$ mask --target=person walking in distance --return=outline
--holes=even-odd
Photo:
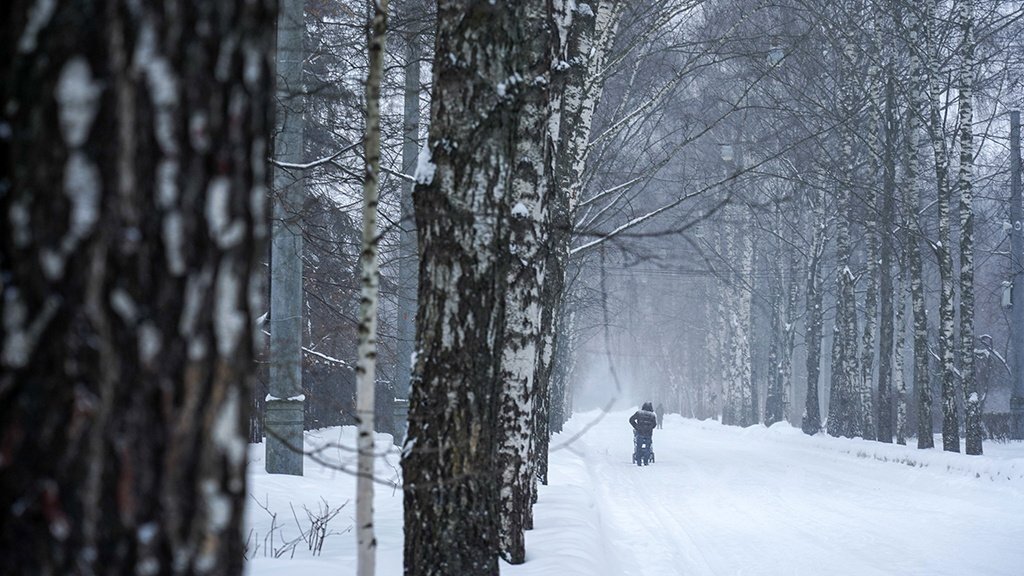
[[[629,422],[634,430],[634,448],[633,461],[638,465],[645,465],[654,461],[654,454],[652,444],[653,429],[657,426],[658,420],[653,410],[651,402],[645,402],[640,409],[630,417]]]
[[[660,402],[655,411],[657,422],[657,429],[663,429],[664,407]]]

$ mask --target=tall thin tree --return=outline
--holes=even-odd
[[[890,62],[885,68],[884,115],[884,139],[882,143],[882,193],[878,208],[881,220],[879,278],[880,312],[877,419],[876,439],[887,444],[892,442],[894,431],[893,376],[893,359],[895,354],[902,354],[902,348],[894,351],[895,323],[894,307],[903,301],[895,292],[893,280],[894,244],[893,224],[896,207],[896,137],[895,80]]]
[[[804,339],[807,350],[806,355],[806,385],[805,408],[803,413],[801,427],[804,433],[811,435],[817,434],[822,428],[820,413],[819,388],[823,319],[823,291],[819,273],[827,238],[827,223],[824,197],[815,199],[809,195],[807,203],[812,213],[811,222],[812,232],[811,252],[806,271],[805,306],[806,310]]]
[[[966,454],[982,455],[983,428],[981,418],[981,403],[977,388],[975,368],[974,285],[974,228],[973,183],[974,147],[973,136],[973,102],[975,38],[974,33],[974,0],[960,0],[958,17],[961,29],[961,61],[958,90],[960,145],[958,178],[960,230],[960,370],[965,410]]]
[[[909,105],[906,138],[906,174],[903,192],[907,224],[905,228],[905,246],[912,306],[914,338],[913,348],[914,368],[914,388],[917,399],[917,445],[920,450],[934,447],[932,415],[932,393],[929,374],[928,321],[925,297],[923,260],[921,246],[925,239],[919,217],[924,191],[924,182],[921,176],[919,147],[922,121],[926,104],[923,95],[927,85],[927,74],[921,53],[921,46],[924,41],[924,17],[919,6],[914,5],[907,8],[911,15],[908,25],[910,53],[910,68]]]
[[[960,452],[957,382],[955,359],[955,294],[951,231],[951,207],[953,190],[949,178],[949,155],[944,131],[941,103],[943,89],[940,83],[940,41],[936,27],[935,0],[923,2],[926,48],[927,92],[922,96],[928,115],[926,125],[934,160],[935,181],[937,187],[938,239],[933,245],[938,264],[940,279],[939,324],[939,361],[943,422],[942,426],[943,450],[955,452]]]
[[[373,521],[374,473],[375,454],[374,431],[377,343],[377,316],[379,297],[379,282],[377,212],[379,197],[379,178],[381,155],[380,100],[384,69],[385,43],[388,14],[388,0],[375,0],[369,29],[368,72],[365,90],[366,122],[364,141],[365,167],[363,184],[362,247],[360,260],[361,290],[358,335],[358,360],[356,368],[357,390],[356,414],[358,429],[357,498],[356,525],[358,552],[357,576],[374,576],[376,563],[376,540]]]

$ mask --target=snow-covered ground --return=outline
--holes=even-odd
[[[825,436],[809,437],[787,425],[741,429],[668,415],[664,429],[655,432],[656,464],[642,469],[630,463],[632,444],[627,411],[604,415],[593,412],[577,414],[553,443],[550,486],[542,487],[535,513],[536,529],[528,533],[528,562],[519,566],[502,565],[503,576],[777,575],[952,575],[1017,576],[1024,573],[1024,443],[985,444],[986,456],[978,457]],[[349,473],[324,466],[323,461],[354,469],[354,428],[334,428],[306,434],[307,450],[321,447],[315,458],[307,457],[304,477],[273,476],[263,473],[263,445],[251,446],[249,533],[250,572],[253,576],[355,574],[354,479]],[[378,484],[375,498],[379,575],[397,576],[402,573],[402,501],[400,489]],[[306,513],[348,503],[328,524],[321,554],[314,557],[305,541],[289,546],[311,524]],[[379,435],[377,474],[384,481],[398,481],[398,457],[387,435]],[[583,437],[572,438],[589,425]]]

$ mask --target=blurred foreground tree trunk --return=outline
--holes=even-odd
[[[245,556],[241,529],[246,489],[246,433],[253,366],[253,318],[262,310],[264,289],[259,264],[266,233],[267,169],[271,75],[268,57],[273,38],[274,2],[174,2],[133,4],[96,0],[72,3],[16,2],[7,11],[0,38],[2,119],[0,123],[0,315],[3,319],[0,376],[0,570],[16,574],[241,574]]]

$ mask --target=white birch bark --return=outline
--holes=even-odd
[[[736,385],[740,391],[740,406],[741,414],[739,425],[745,427],[756,423],[757,415],[754,405],[755,399],[752,379],[751,350],[752,294],[746,285],[753,271],[753,253],[754,249],[751,235],[745,231],[739,231],[737,262],[740,278],[732,288],[737,294],[736,319],[736,340],[737,350],[735,370]]]
[[[921,248],[923,234],[918,220],[925,183],[920,174],[919,163],[919,149],[922,117],[924,113],[924,94],[927,84],[927,74],[921,56],[921,45],[924,40],[924,19],[918,10],[912,10],[912,18],[908,26],[909,32],[911,83],[909,90],[909,106],[907,136],[906,182],[903,188],[904,201],[909,219],[905,227],[905,241],[913,319],[914,341],[914,389],[917,396],[917,444],[920,449],[932,448],[934,443],[932,421],[932,397],[929,374],[928,323],[924,290],[923,267]]]
[[[773,237],[772,253],[769,258],[769,273],[770,337],[767,367],[767,387],[765,396],[764,423],[769,426],[786,418],[783,358],[786,354],[785,349],[786,330],[783,324],[788,302],[788,291],[786,291],[785,268],[787,257],[783,254],[782,237],[782,212],[779,204],[775,205],[772,223],[776,233]]]
[[[896,192],[896,146],[895,133],[897,125],[896,120],[895,85],[891,64],[887,63],[885,78],[885,136],[882,153],[882,196],[876,204],[880,214],[880,260],[879,275],[880,313],[877,440],[891,444],[894,432],[893,389],[892,384],[895,330],[899,329],[894,322],[894,308],[899,302],[899,284],[894,289],[893,276],[893,264],[894,242],[893,225],[896,208],[895,196]],[[896,347],[897,355],[901,349]]]
[[[722,320],[722,340],[725,359],[722,363],[722,378],[725,385],[722,414],[723,424],[745,427],[754,423],[750,347],[751,305],[751,293],[746,283],[751,272],[753,251],[750,235],[743,231],[720,227],[719,233],[722,259],[730,265],[722,283],[719,309]],[[731,205],[724,209],[728,220],[741,221],[745,216],[743,208]]]
[[[897,267],[895,298],[895,314],[894,319],[895,339],[893,363],[893,387],[895,391],[895,426],[896,444],[905,445],[908,437],[908,412],[907,381],[903,356],[906,345],[907,326],[905,309],[907,304],[906,267],[906,257],[904,256]]]
[[[935,18],[934,8],[930,2],[925,2],[925,33],[928,50],[928,93],[926,98],[928,114],[928,133],[933,153],[937,190],[937,201],[939,236],[935,249],[940,275],[939,340],[939,360],[941,373],[943,422],[942,431],[944,451],[960,452],[955,353],[954,271],[953,267],[951,233],[951,214],[952,189],[949,179],[949,159],[940,107],[940,101],[943,96],[939,80],[938,41],[934,24]]]
[[[387,21],[388,0],[376,0],[370,28],[368,70],[365,95],[367,113],[364,142],[365,164],[363,199],[362,249],[360,258],[361,284],[360,313],[358,331],[358,359],[356,369],[357,391],[356,415],[358,427],[358,448],[356,500],[357,576],[371,576],[375,574],[377,544],[373,523],[374,425],[377,347],[377,318],[379,287],[377,214],[379,196],[380,144],[380,105]]]
[[[594,111],[603,91],[604,81],[603,70],[613,43],[624,4],[621,0],[597,0],[590,2],[579,2],[566,30],[560,33],[558,52],[559,67],[568,66],[559,82],[561,96],[557,109],[553,109],[552,131],[558,130],[554,153],[554,189],[550,204],[551,229],[544,287],[542,293],[545,308],[542,312],[536,384],[538,391],[536,402],[535,425],[537,431],[536,464],[539,481],[546,484],[548,445],[551,432],[560,430],[571,409],[566,403],[571,392],[567,387],[569,373],[553,364],[569,359],[558,352],[573,348],[573,342],[558,342],[572,333],[559,326],[568,315],[564,312],[567,269],[574,222],[584,181],[584,173],[589,152],[589,142]],[[562,11],[564,22],[572,3],[566,2]]]
[[[864,233],[866,245],[866,283],[864,305],[864,323],[861,342],[860,373],[858,380],[857,393],[859,397],[859,425],[861,436],[874,441],[877,436],[874,407],[874,371],[876,332],[878,328],[879,285],[880,281],[879,263],[880,247],[877,201],[880,179],[878,175],[882,172],[881,159],[883,146],[880,135],[881,105],[885,83],[882,79],[882,69],[878,64],[878,55],[882,52],[878,38],[876,17],[871,17],[868,43],[871,54],[868,59],[867,81],[868,85],[868,110],[866,131],[868,143],[869,171],[864,182],[863,202],[867,209],[864,225]]]
[[[505,299],[511,241],[509,200],[518,148],[516,120],[524,94],[533,92],[535,75],[523,74],[539,57],[522,39],[536,32],[524,16],[528,11],[543,10],[543,1],[495,4],[461,1],[439,3],[428,153],[419,163],[414,199],[421,258],[416,357],[410,399],[409,427],[402,460],[405,525],[405,569],[407,576],[486,575],[498,573],[502,477],[497,450],[503,438],[499,410],[502,394],[501,361],[506,333]]]
[[[832,386],[827,427],[829,435],[851,437],[860,435],[860,427],[862,423],[858,417],[858,409],[860,405],[856,384],[858,380],[857,357],[856,306],[854,288],[854,276],[850,268],[852,252],[850,225],[852,210],[852,200],[851,181],[839,182],[838,201],[839,211],[836,236],[836,275],[837,293],[836,316],[832,362]],[[843,52],[843,76],[840,82],[841,98],[845,123],[840,128],[840,163],[848,180],[855,172],[852,146],[853,116],[851,77],[855,48],[848,39]]]
[[[501,434],[498,447],[498,458],[501,472],[499,546],[502,557],[511,564],[520,564],[525,561],[525,529],[532,526],[533,480],[534,476],[533,439],[535,380],[541,324],[541,300],[546,264],[542,248],[550,225],[548,204],[552,182],[551,143],[558,135],[552,134],[551,77],[552,47],[558,47],[558,31],[564,31],[561,15],[570,13],[560,10],[550,13],[543,4],[536,3],[525,6],[523,16],[526,26],[537,30],[524,47],[535,60],[523,62],[524,66],[516,75],[534,80],[510,89],[519,103],[516,121],[513,169],[508,199],[510,219],[508,226],[510,237],[505,298],[505,330],[500,369],[502,388],[499,415]],[[554,35],[547,34],[553,24],[556,30]]]
[[[961,65],[958,90],[960,137],[960,152],[958,178],[960,222],[960,368],[965,410],[966,454],[979,455],[983,452],[982,440],[983,436],[981,408],[975,372],[974,283],[973,165],[974,161],[973,123],[974,47],[974,0],[960,0],[959,18],[962,36],[961,53]]]
[[[739,392],[736,388],[737,379],[734,375],[736,351],[734,322],[731,314],[736,306],[730,275],[726,275],[723,279],[720,275],[718,285],[718,308],[717,312],[719,336],[718,340],[719,348],[715,353],[720,356],[720,378],[723,386],[722,409],[722,423],[728,425],[737,425],[739,418],[738,403]],[[722,260],[726,262],[734,262],[732,242],[724,227],[719,227],[717,232],[719,248]]]
[[[795,251],[791,250],[788,257],[787,292],[783,339],[783,350],[780,368],[783,392],[783,420],[793,422],[793,358],[795,347],[796,324],[799,311],[800,288],[802,259]],[[792,237],[798,238],[795,232]],[[805,221],[804,216],[801,221]]]

